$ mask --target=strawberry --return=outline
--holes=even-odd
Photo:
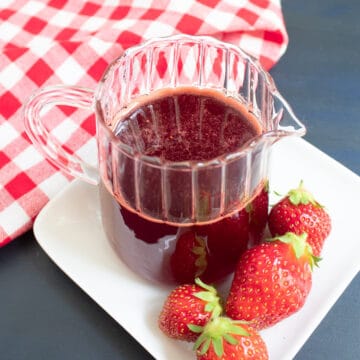
[[[250,204],[246,208],[249,214],[250,236],[249,242],[248,246],[251,247],[261,242],[263,237],[264,231],[268,220],[269,198],[268,194],[269,188],[268,181],[266,181],[263,187],[260,192]]]
[[[226,303],[226,314],[233,319],[249,321],[252,326],[258,330],[271,326],[299,310],[304,304],[312,285],[312,268],[320,260],[312,255],[311,248],[306,240],[307,234],[299,236],[291,233],[271,239],[248,250],[241,257],[237,266]]]
[[[311,246],[315,256],[320,256],[323,246],[325,240],[328,236],[331,230],[331,218],[322,205],[317,202],[312,194],[304,188],[302,180],[297,189],[290,190],[288,194],[271,209],[269,216],[269,230],[273,236],[282,235],[288,232],[293,232],[299,235],[306,232],[308,236],[307,240]]]
[[[170,259],[170,268],[175,281],[180,284],[193,283],[195,278],[201,276],[207,268],[208,262],[207,258],[208,254],[206,246],[206,237],[199,235],[193,230],[184,232],[178,237],[175,249]]]
[[[171,291],[164,303],[162,310],[159,316],[159,327],[168,337],[180,340],[189,341],[195,341],[199,335],[195,332],[191,330],[192,326],[203,326],[212,318],[218,317],[221,314],[222,310],[217,292],[214,287],[204,284],[199,278],[195,278],[195,283],[181,285]]]
[[[210,257],[209,262],[211,267],[219,271],[223,268],[224,275],[233,271],[239,257],[248,247],[249,235],[249,215],[245,208],[242,210],[215,223],[208,226],[209,230],[207,233],[207,241]]]
[[[258,195],[243,209],[215,223],[208,225],[205,231],[207,238],[207,245],[209,253],[208,260],[208,269],[205,275],[207,276],[206,281],[216,281],[234,271],[237,262],[241,254],[245,252],[248,248],[261,241],[267,221],[268,213],[268,188],[266,183]]]
[[[195,344],[196,354],[198,360],[225,360],[229,359],[264,360],[268,360],[268,351],[265,343],[259,334],[252,328],[243,322],[235,321],[229,318],[220,316],[212,319],[203,327],[193,327],[194,331],[201,333]]]

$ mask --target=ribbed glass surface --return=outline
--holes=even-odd
[[[303,135],[304,128],[278,93],[270,76],[255,62],[238,48],[207,37],[176,36],[169,38],[157,39],[127,51],[111,65],[98,88],[96,107],[97,112],[100,173],[104,183],[122,205],[153,221],[166,222],[178,225],[210,222],[244,207],[260,190],[267,178],[271,145],[281,137],[295,134]],[[207,120],[201,111],[194,120],[196,124],[189,133],[184,132],[182,108],[174,104],[176,116],[167,122],[160,118],[154,110],[148,108],[148,131],[142,131],[141,114],[131,118],[130,108],[135,106],[136,102],[164,89],[190,87],[216,91],[244,106],[261,128],[261,134],[242,146],[206,159],[189,159],[179,161],[151,155],[162,142],[170,140],[163,134],[170,134],[175,139],[181,137],[184,145],[188,139],[196,139],[202,146],[209,146],[216,140],[221,145],[231,134],[225,117],[213,130],[219,132],[219,139],[211,140],[204,138],[203,129]],[[154,141],[150,144],[154,149],[148,145],[149,132]],[[188,143],[189,149],[197,144]],[[124,116],[128,111],[129,117]]]

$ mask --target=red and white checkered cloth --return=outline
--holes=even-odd
[[[109,62],[120,54],[126,48],[152,37],[183,33],[213,36],[224,41],[236,44],[259,59],[265,68],[270,69],[286,50],[288,39],[279,0],[120,0],[96,0],[86,1],[64,0],[0,0],[0,246],[4,245],[30,228],[39,210],[72,179],[52,166],[33,146],[25,133],[21,111],[22,105],[33,91],[40,87],[62,83],[80,85],[94,88]],[[93,145],[95,129],[93,115],[81,110],[63,107],[53,109],[52,131],[65,146],[83,157]]]

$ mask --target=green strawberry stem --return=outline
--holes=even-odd
[[[249,336],[249,333],[240,325],[246,323],[243,321],[239,321],[233,320],[227,317],[218,317],[211,320],[203,327],[198,327],[193,329],[194,333],[195,332],[201,333],[194,345],[194,350],[200,350],[200,354],[204,355],[209,349],[212,345],[216,354],[219,358],[224,354],[223,340],[235,346],[238,342],[237,339],[232,336],[233,335]]]
[[[267,241],[275,241],[277,240],[290,245],[293,249],[297,259],[304,257],[307,259],[312,271],[314,266],[319,266],[318,264],[321,258],[313,255],[312,249],[310,245],[307,241],[308,234],[305,231],[303,234],[299,235],[291,232],[287,232],[287,233],[283,235],[268,239]]]
[[[196,234],[195,235],[196,245],[192,250],[192,251],[197,258],[196,259],[195,263],[197,271],[196,272],[195,276],[197,277],[202,275],[205,271],[207,267],[206,249],[206,245],[205,238]]]
[[[293,205],[297,205],[301,204],[306,205],[310,203],[311,204],[317,207],[324,207],[318,203],[310,192],[304,188],[303,180],[301,180],[299,185],[298,188],[290,190],[287,195],[289,199],[289,200]]]
[[[202,300],[206,303],[205,307],[205,311],[210,312],[211,312],[211,318],[214,318],[219,316],[222,312],[222,307],[220,303],[220,299],[218,295],[217,290],[212,286],[206,284],[199,279],[201,278],[196,278],[195,283],[204,290],[196,293],[195,292],[194,296]]]

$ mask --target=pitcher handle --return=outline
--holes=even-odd
[[[46,87],[39,90],[33,94],[23,108],[24,121],[26,132],[31,140],[39,151],[52,163],[57,167],[71,175],[84,180],[92,184],[99,184],[99,173],[96,167],[84,161],[77,156],[65,150],[58,141],[45,126],[45,122],[46,116],[42,117],[42,110],[46,107],[58,105],[63,105],[91,110],[93,109],[94,97],[94,91],[90,89],[82,87],[60,85]]]

